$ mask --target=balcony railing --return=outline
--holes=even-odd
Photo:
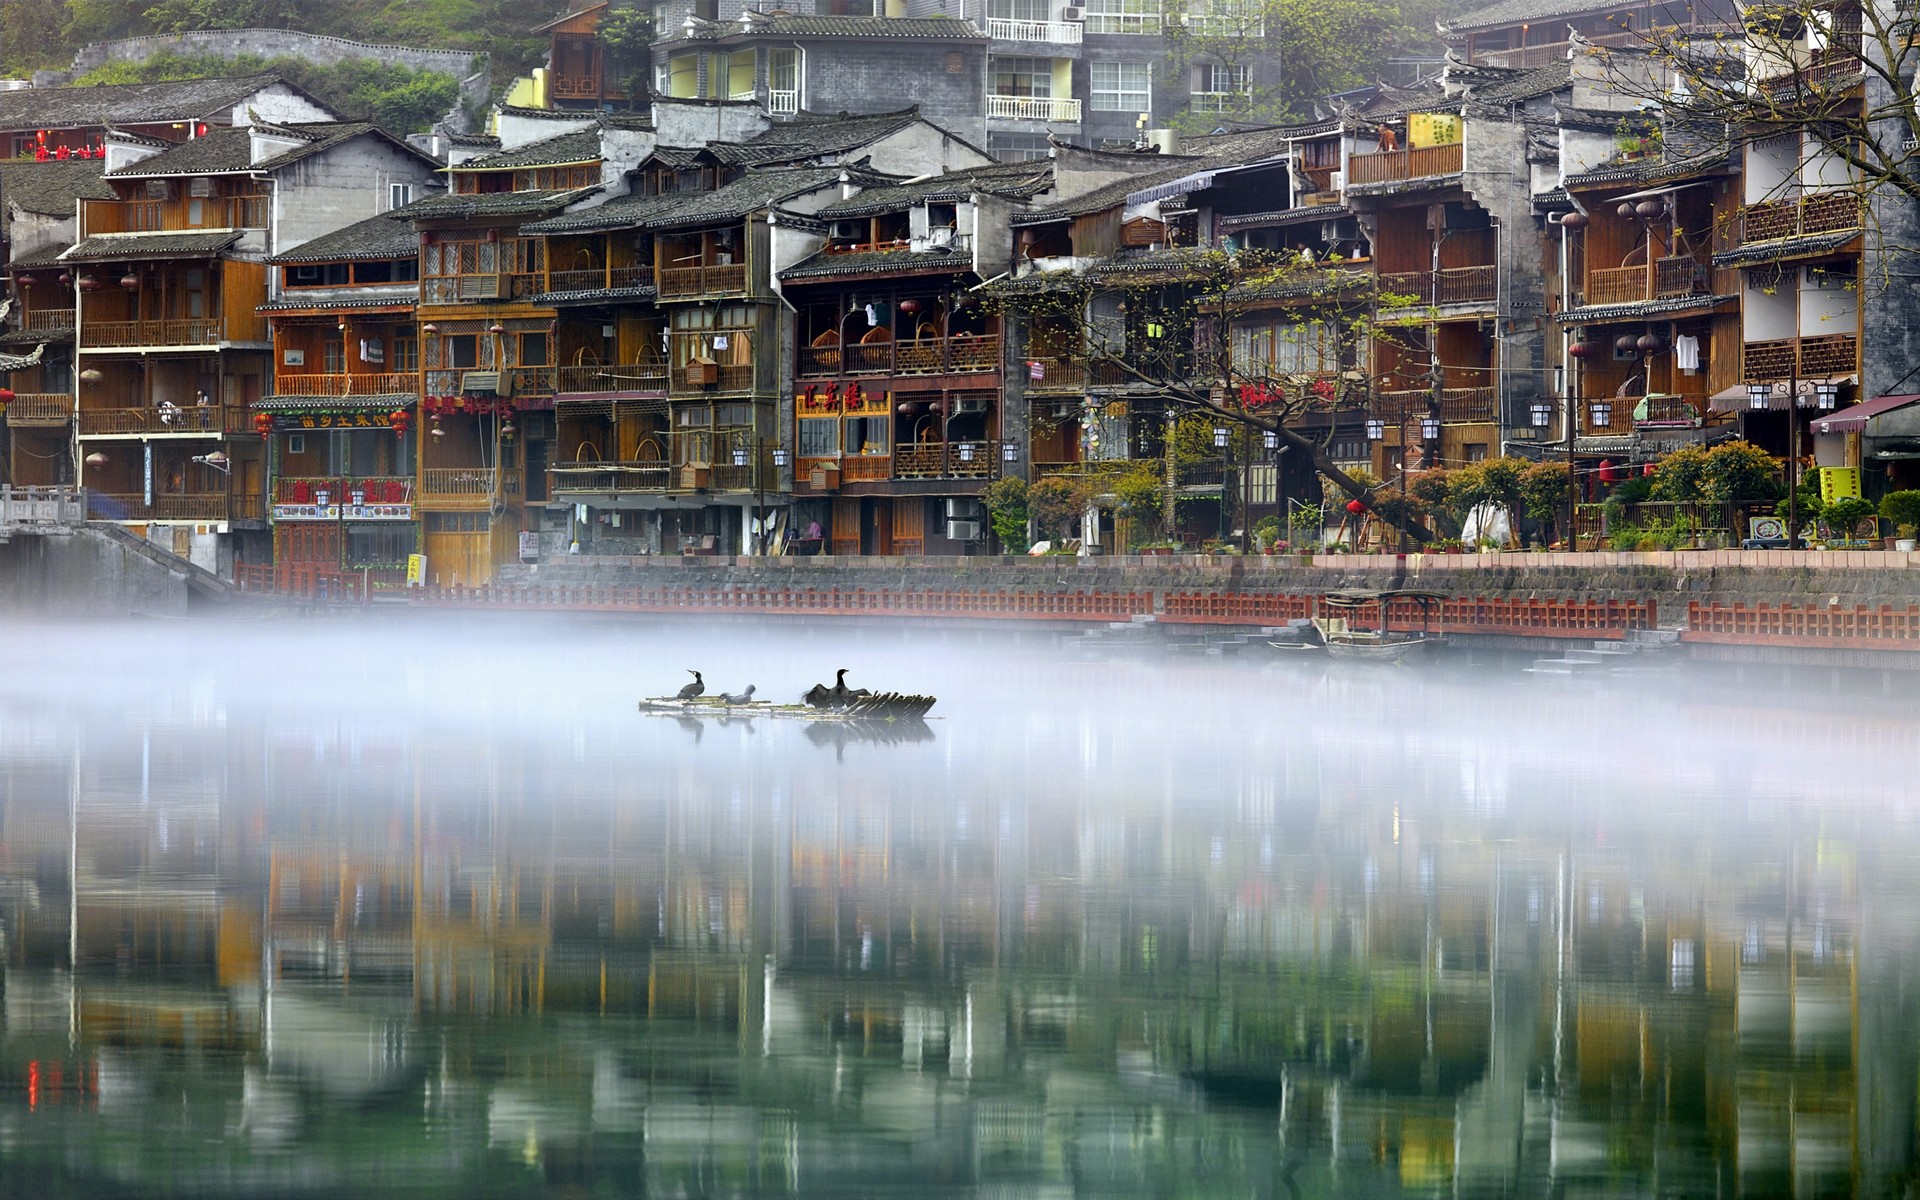
[[[1497,298],[1498,267],[1491,265],[1440,269],[1436,272],[1384,272],[1378,275],[1376,282],[1378,292],[1399,297],[1412,296],[1415,303],[1448,304],[1491,302]]]
[[[58,427],[67,425],[74,417],[74,397],[65,393],[21,393],[5,405],[7,425],[15,427]]]
[[[23,320],[23,329],[33,332],[43,332],[64,331],[74,329],[74,309],[70,306],[38,309],[27,312]]]
[[[894,477],[901,479],[936,478],[988,479],[996,476],[999,464],[999,442],[987,440],[920,443],[896,446],[894,453]]]
[[[496,494],[510,500],[517,500],[521,490],[519,476],[512,472],[497,472],[499,487],[495,492],[496,470],[489,468],[475,467],[431,468],[422,471],[417,495],[422,506],[446,510],[485,509]]]
[[[994,372],[1000,368],[1000,338],[996,335],[958,335],[946,338],[923,338],[879,343],[802,348],[798,372],[803,377],[832,377],[848,375],[931,375]]]
[[[698,396],[715,393],[749,392],[754,387],[754,370],[752,364],[726,364],[704,365],[684,364],[671,368],[669,386],[673,394]],[[712,383],[702,382],[709,370],[712,374]]]
[[[196,434],[219,435],[231,429],[241,428],[251,419],[246,410],[236,406],[230,409],[211,404],[204,406],[166,406],[135,408],[80,408],[78,418],[80,435],[153,434]]]
[[[1083,39],[1083,28],[1080,23],[992,18],[988,20],[988,32],[991,39],[1006,41],[1068,45],[1079,45]]]
[[[1068,98],[1055,98],[988,95],[988,118],[995,119],[1046,122],[1080,122],[1082,109],[1080,100]]]
[[[741,263],[666,268],[659,271],[658,294],[661,298],[744,293],[747,286],[746,265]]]
[[[380,373],[335,373],[280,374],[275,377],[275,390],[278,395],[299,396],[365,396],[416,392],[419,381],[418,375],[410,372]]]
[[[84,348],[127,347],[197,346],[217,344],[225,339],[225,326],[222,320],[209,318],[143,321],[86,321],[80,329],[80,343]]]
[[[1354,155],[1349,158],[1348,186],[1385,183],[1457,174],[1463,170],[1463,147],[1461,143]]]
[[[1439,415],[1444,424],[1490,423],[1498,418],[1498,389],[1493,387],[1459,388],[1444,388],[1440,394]],[[1376,394],[1370,408],[1371,415],[1392,424],[1416,422],[1431,411],[1432,394],[1429,389],[1385,391]]]
[[[1828,191],[1809,194],[1797,198],[1764,201],[1747,206],[1741,210],[1741,237],[1743,242],[1765,241],[1863,228],[1863,206],[1861,194],[1851,191]]]
[[[548,468],[549,490],[554,494],[645,492],[664,492],[672,489],[675,470],[670,464],[656,460],[631,462],[586,462],[555,465]]]
[[[1670,256],[1651,263],[1617,268],[1598,268],[1587,271],[1585,302],[1591,305],[1602,305],[1645,302],[1658,298],[1680,297],[1705,293],[1709,285],[1709,274],[1706,265],[1689,256]]]
[[[547,278],[547,290],[554,292],[606,290],[650,286],[653,282],[653,270],[646,266],[615,266],[581,270],[551,271]]]
[[[1851,333],[1745,343],[1743,377],[1752,380],[1778,380],[1792,377],[1809,378],[1852,373],[1858,369],[1858,338]]]
[[[110,200],[82,200],[81,205],[82,238],[105,233],[265,228],[269,225],[270,201],[267,197],[208,197],[172,202],[153,200],[114,201]]]
[[[768,112],[774,115],[793,115],[799,112],[799,93],[797,89],[770,89],[767,94]]]
[[[1085,361],[1064,357],[1047,357],[1027,360],[1021,367],[1026,373],[1025,391],[1029,394],[1064,391],[1075,392],[1084,390],[1087,382],[1087,370]],[[1040,378],[1033,378],[1033,369],[1036,363],[1040,371]]]
[[[602,88],[602,78],[598,73],[586,74],[565,74],[549,76],[549,87],[553,96],[568,99],[599,99]]]
[[[122,521],[161,520],[214,521],[228,519],[229,501],[226,493],[194,493],[167,495],[155,495],[149,504],[142,494],[114,494],[89,492],[89,515],[97,519]]]
[[[1624,426],[1696,426],[1701,424],[1709,399],[1703,394],[1669,394],[1644,397],[1645,416],[1635,415],[1641,401],[1628,399],[1615,402],[1612,421],[1607,428],[1614,429]]]
[[[408,476],[385,476],[353,477],[349,476],[303,477],[281,476],[274,481],[273,500],[276,505],[318,505],[375,506],[411,504],[415,482]]]
[[[556,385],[560,393],[579,393],[641,391],[664,391],[667,386],[668,367],[663,363],[642,364],[594,364],[557,367]]]

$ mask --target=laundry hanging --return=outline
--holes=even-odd
[[[1697,373],[1699,366],[1699,342],[1693,335],[1680,335],[1674,339],[1673,346],[1674,364],[1687,375]]]

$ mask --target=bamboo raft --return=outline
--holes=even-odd
[[[724,718],[764,716],[776,718],[828,722],[921,721],[936,702],[936,696],[884,692],[856,698],[838,708],[819,708],[804,704],[779,704],[769,701],[730,703],[722,696],[703,696],[688,700],[671,697],[647,697],[638,702],[640,712],[661,715]]]

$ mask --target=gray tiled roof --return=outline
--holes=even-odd
[[[103,234],[86,238],[62,256],[64,261],[76,262],[139,259],[213,257],[237,243],[244,236],[240,230],[226,230],[210,232],[166,232]]]
[[[780,272],[781,279],[798,281],[810,278],[876,274],[937,273],[959,274],[972,272],[974,268],[972,255],[961,252],[918,252],[894,249],[894,251],[820,252]]]
[[[301,395],[285,394],[266,397],[253,401],[250,407],[262,411],[342,410],[373,411],[408,407],[420,398],[412,393],[388,393],[384,394],[328,395]]]
[[[1566,310],[1556,315],[1554,319],[1561,324],[1579,324],[1631,320],[1672,312],[1715,307],[1738,300],[1736,295],[1691,295],[1663,298],[1641,302],[1596,305]]]
[[[721,161],[746,165],[772,165],[835,157],[870,144],[922,120],[916,107],[892,112],[872,114],[805,114],[776,124],[743,143],[710,142],[708,149]]]
[[[408,208],[363,220],[317,237],[268,260],[273,263],[293,263],[335,261],[392,259],[412,257],[419,253],[419,235],[410,221]]]
[[[534,217],[547,215],[601,191],[600,186],[563,190],[525,191],[467,194],[446,194],[428,197],[408,206],[406,213],[416,219],[450,219],[474,217]]]
[[[12,257],[9,264],[16,269],[54,264],[71,246],[58,243],[40,247],[39,249]]]
[[[522,234],[545,235],[642,228],[652,217],[671,211],[682,203],[688,194],[671,193],[660,195],[630,195],[614,197],[602,204],[557,215],[522,226]]]
[[[283,82],[277,74],[267,73],[253,76],[153,83],[22,89],[0,93],[0,130],[148,124],[208,117],[233,106],[269,86]]]
[[[566,305],[592,304],[619,301],[652,299],[657,293],[656,287],[649,284],[600,289],[579,289],[535,294],[531,299],[535,304]]]
[[[523,233],[538,235],[635,228],[665,228],[731,221],[837,182],[844,170],[840,166],[751,171],[742,177],[714,191],[616,198],[602,205],[558,216],[523,227]]]
[[[1821,253],[1841,247],[1861,237],[1864,230],[1857,228],[1833,231],[1820,234],[1751,242],[1746,243],[1730,251],[1715,253],[1711,259],[1715,267],[1750,265],[1804,255]]]
[[[329,289],[325,298],[285,299],[256,306],[256,312],[298,312],[346,310],[390,310],[409,306],[416,302],[417,295],[369,297],[340,298],[338,292]],[[372,285],[381,288],[413,287],[417,292],[417,285],[408,284]]]
[[[1587,14],[1644,9],[1643,3],[1600,0],[1495,0],[1497,1],[1441,22],[1443,33],[1459,34],[1525,22],[1532,23]],[[1542,31],[1536,40],[1546,43],[1564,40],[1564,30]]]
[[[72,218],[76,211],[76,201],[80,198],[114,200],[117,194],[102,179],[104,159],[49,161],[19,161],[0,163],[0,212],[7,205],[17,205],[24,211],[38,215]]]
[[[1491,105],[1513,104],[1553,94],[1571,86],[1572,62],[1563,59],[1539,68],[1506,73],[1506,78],[1486,77],[1472,85],[1468,98],[1473,102]]]
[[[1017,226],[1033,225],[1076,218],[1123,205],[1129,194],[1157,184],[1165,183],[1207,167],[1209,160],[1193,158],[1175,160],[1143,155],[1141,159],[1142,173],[1110,183],[1065,201],[1014,214],[1010,224]]]
[[[590,126],[495,153],[481,155],[464,161],[454,170],[494,170],[591,162],[602,158],[600,129],[596,126]]]
[[[263,132],[303,139],[303,143],[257,163],[252,162],[252,135],[247,127],[219,128],[150,157],[112,172],[110,177],[195,176],[224,173],[267,172],[308,157],[365,134],[380,132],[371,122],[323,122],[284,126],[261,126]]]
[[[1051,188],[1054,182],[1052,164],[1043,160],[1035,162],[1000,163],[954,171],[905,183],[867,188],[852,198],[826,206],[817,215],[823,218],[848,217],[898,211],[935,201],[959,201],[981,192],[1007,197],[1024,199]]]

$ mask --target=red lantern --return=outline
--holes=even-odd
[[[4,387],[0,387],[0,407],[3,407],[15,398],[15,393],[10,389]]]
[[[1575,211],[1567,214],[1560,221],[1561,227],[1577,231],[1584,229],[1589,223],[1589,218],[1586,214]]]
[[[1599,465],[1598,474],[1601,483],[1610,485],[1618,482],[1619,475],[1617,470],[1610,459],[1602,459]]]
[[[403,409],[395,409],[389,416],[389,423],[398,437],[404,437],[409,427],[410,421],[410,415]]]
[[[1577,359],[1583,359],[1591,355],[1595,349],[1594,345],[1583,341],[1570,344],[1567,348],[1567,355]]]
[[[269,413],[256,413],[253,419],[253,423],[256,431],[264,441],[269,439],[272,431],[273,421]]]
[[[1356,498],[1349,501],[1346,505],[1346,511],[1351,514],[1356,515],[1360,515],[1366,511],[1366,505],[1360,500]]]
[[[901,311],[910,315],[918,312],[921,307],[921,302],[916,299],[909,298],[900,301],[898,306]]]

